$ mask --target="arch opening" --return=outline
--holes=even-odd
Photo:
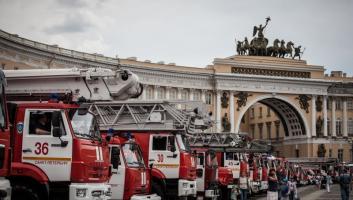
[[[308,131],[308,127],[304,120],[304,114],[294,105],[290,101],[284,97],[272,96],[267,95],[265,96],[259,97],[249,103],[242,112],[239,113],[241,117],[236,125],[236,129],[239,131],[244,131],[241,128],[241,123],[240,121],[244,122],[244,117],[248,116],[248,130],[244,132],[253,132],[256,126],[256,123],[251,124],[251,122],[258,122],[259,132],[263,133],[263,124],[271,126],[271,121],[266,121],[266,119],[275,122],[279,121],[283,132],[283,137],[290,137],[307,136]],[[255,117],[254,115],[253,118],[250,118],[250,112],[255,112],[250,110],[250,108],[255,107],[256,103],[260,103],[261,106],[270,108],[270,109],[275,115],[268,119],[267,119],[266,113],[263,118],[261,113],[261,119]],[[255,115],[260,114],[256,112],[262,112],[262,110],[256,110]],[[250,126],[252,130],[250,131]],[[271,134],[270,132],[266,134]],[[245,114],[248,113],[248,115]]]

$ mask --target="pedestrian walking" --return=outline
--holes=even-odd
[[[242,171],[239,179],[240,196],[240,199],[243,200],[247,200],[248,193],[249,189],[247,173],[244,171]]]
[[[297,187],[297,183],[295,179],[294,178],[290,178],[289,182],[288,180],[289,192],[289,200],[294,200],[298,199]]]
[[[332,180],[331,173],[329,172],[326,177],[326,189],[329,194],[330,192],[330,185],[332,184]]]
[[[340,185],[341,195],[341,199],[344,200],[349,200],[349,195],[351,186],[352,178],[346,169],[344,169],[344,173],[343,173],[339,176],[338,181]]]
[[[268,187],[267,196],[267,200],[278,200],[278,180],[276,175],[276,171],[273,169],[271,169],[269,173],[268,180]]]
[[[287,178],[284,178],[282,181],[282,183],[280,187],[280,200],[288,200],[289,198],[289,196],[290,192]]]

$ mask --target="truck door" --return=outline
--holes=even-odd
[[[224,166],[231,169],[233,174],[233,178],[236,179],[238,179],[240,176],[240,165],[239,154],[237,153],[229,152],[225,152],[224,155]]]
[[[153,167],[158,169],[159,170],[169,179],[174,178],[172,179],[180,177],[179,176],[180,160],[180,154],[178,146],[176,144],[175,136],[170,134],[153,134],[149,137],[153,137],[150,140],[150,152],[149,157],[150,163],[153,163]]]
[[[200,192],[204,192],[205,188],[205,154],[204,152],[200,152],[198,153],[197,154],[197,163],[196,174],[197,180],[196,178],[197,184],[197,191]]]
[[[69,127],[68,121],[66,116],[64,110],[52,109],[26,109],[25,113],[23,133],[22,152],[22,162],[33,164],[45,172],[50,181],[69,181],[71,173],[72,149],[72,136]],[[59,126],[54,127],[52,122],[59,123]],[[61,134],[61,137],[60,137],[56,134]],[[54,118],[59,120],[53,120]]]
[[[112,167],[112,175],[110,179],[109,184],[111,185],[112,193],[112,199],[123,199],[124,192],[125,176],[125,168],[126,168],[119,145],[111,145],[110,148],[110,159]]]

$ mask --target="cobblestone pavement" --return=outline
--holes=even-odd
[[[298,188],[298,190],[299,196],[301,200],[340,200],[341,198],[340,193],[340,189],[338,184],[334,184],[336,185],[331,186],[331,192],[329,193],[328,194],[326,190],[318,190],[318,188],[317,187],[312,185]],[[249,198],[252,200],[266,200],[266,194],[259,194],[259,195]],[[353,192],[351,192],[350,199],[351,200],[353,200]]]

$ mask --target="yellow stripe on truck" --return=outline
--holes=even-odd
[[[27,156],[22,158],[25,160],[43,160],[58,161],[71,161],[71,158],[55,157],[33,157]]]
[[[175,168],[179,167],[179,164],[155,164],[152,166],[159,168]]]

